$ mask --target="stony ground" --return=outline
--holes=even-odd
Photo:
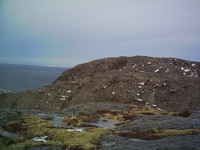
[[[199,150],[200,146],[200,134],[196,134],[194,135],[176,136],[172,136],[156,140],[143,140],[130,138],[126,138],[115,135],[104,135],[101,140],[101,145],[102,143],[100,150]]]
[[[182,111],[186,109],[193,110],[200,110],[200,63],[172,58],[156,58],[140,56],[130,57],[107,58],[93,61],[83,64],[78,65],[64,72],[50,85],[34,90],[30,90],[18,93],[0,93],[0,104],[2,107],[6,107],[18,109],[35,109],[45,111],[63,110],[63,109],[80,104],[84,104],[88,102],[105,102],[128,103],[144,106],[145,105],[154,106],[161,109],[167,109],[171,111]]]
[[[199,150],[200,146],[200,111],[186,112],[177,113],[173,112],[162,111],[155,108],[141,107],[133,105],[114,103],[107,103],[103,102],[101,103],[93,102],[91,103],[79,105],[68,108],[61,111],[47,112],[23,110],[5,109],[0,109],[0,127],[0,149],[12,149],[39,150],[43,149],[44,150],[48,149],[57,150],[68,149],[73,150],[77,149],[90,150],[94,149],[103,150],[147,150],[151,149],[162,150],[170,149],[175,150]]]

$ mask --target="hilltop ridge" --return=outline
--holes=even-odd
[[[32,109],[49,111],[54,110],[61,110],[68,107],[89,102],[109,102],[120,103],[135,104],[141,106],[147,105],[159,109],[164,109],[172,111],[197,110],[200,108],[200,63],[173,58],[157,58],[142,56],[137,56],[133,57],[129,57],[107,58],[101,59],[78,65],[70,69],[63,72],[51,85],[40,88],[36,90],[32,90],[16,93],[0,93],[0,103],[2,107],[7,107],[21,109]]]

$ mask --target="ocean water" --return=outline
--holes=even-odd
[[[67,67],[57,67],[39,66],[25,65],[5,64],[0,64],[0,89],[9,90],[14,92],[18,92],[28,90],[36,89],[41,87],[47,85],[51,84],[62,72],[68,69]]]

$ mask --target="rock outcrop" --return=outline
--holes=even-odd
[[[72,106],[89,102],[104,102],[129,103],[143,106],[146,105],[160,109],[165,109],[171,111],[196,110],[200,108],[200,62],[194,62],[172,58],[156,58],[140,56],[133,57],[107,58],[93,61],[76,66],[62,73],[51,85],[35,90],[30,90],[18,93],[0,93],[0,106],[21,109],[34,109],[47,111],[56,110],[60,110]]]

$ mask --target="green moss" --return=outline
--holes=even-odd
[[[200,129],[189,129],[179,130],[169,129],[165,129],[167,130],[163,130],[155,134],[155,135],[160,137],[175,136],[180,136],[194,134],[200,133]]]
[[[155,115],[168,114],[167,112],[158,110],[147,106],[141,107],[134,105],[127,105],[127,106],[129,109],[128,114],[129,112],[129,115],[141,116],[142,115]]]
[[[96,149],[98,145],[100,137],[105,134],[113,133],[114,132],[109,130],[98,128],[89,128],[84,132],[70,132],[65,129],[61,128],[56,128],[51,124],[45,120],[29,115],[22,115],[22,119],[18,121],[13,121],[8,123],[4,125],[4,128],[12,132],[18,133],[24,137],[22,141],[17,141],[13,139],[12,140],[9,144],[4,141],[2,143],[3,146],[9,148],[14,149],[18,149],[22,150],[26,148],[25,147],[29,146],[40,145],[58,145],[69,148],[70,149],[80,149],[87,150]],[[47,136],[47,138],[48,142],[44,143],[38,142],[34,142],[31,138],[37,137],[41,137],[43,136]]]
[[[11,150],[23,150],[28,146],[34,146],[42,144],[40,143],[32,141],[34,140],[27,139],[23,137],[19,137],[17,138],[11,138],[1,139],[0,142],[0,149]]]

